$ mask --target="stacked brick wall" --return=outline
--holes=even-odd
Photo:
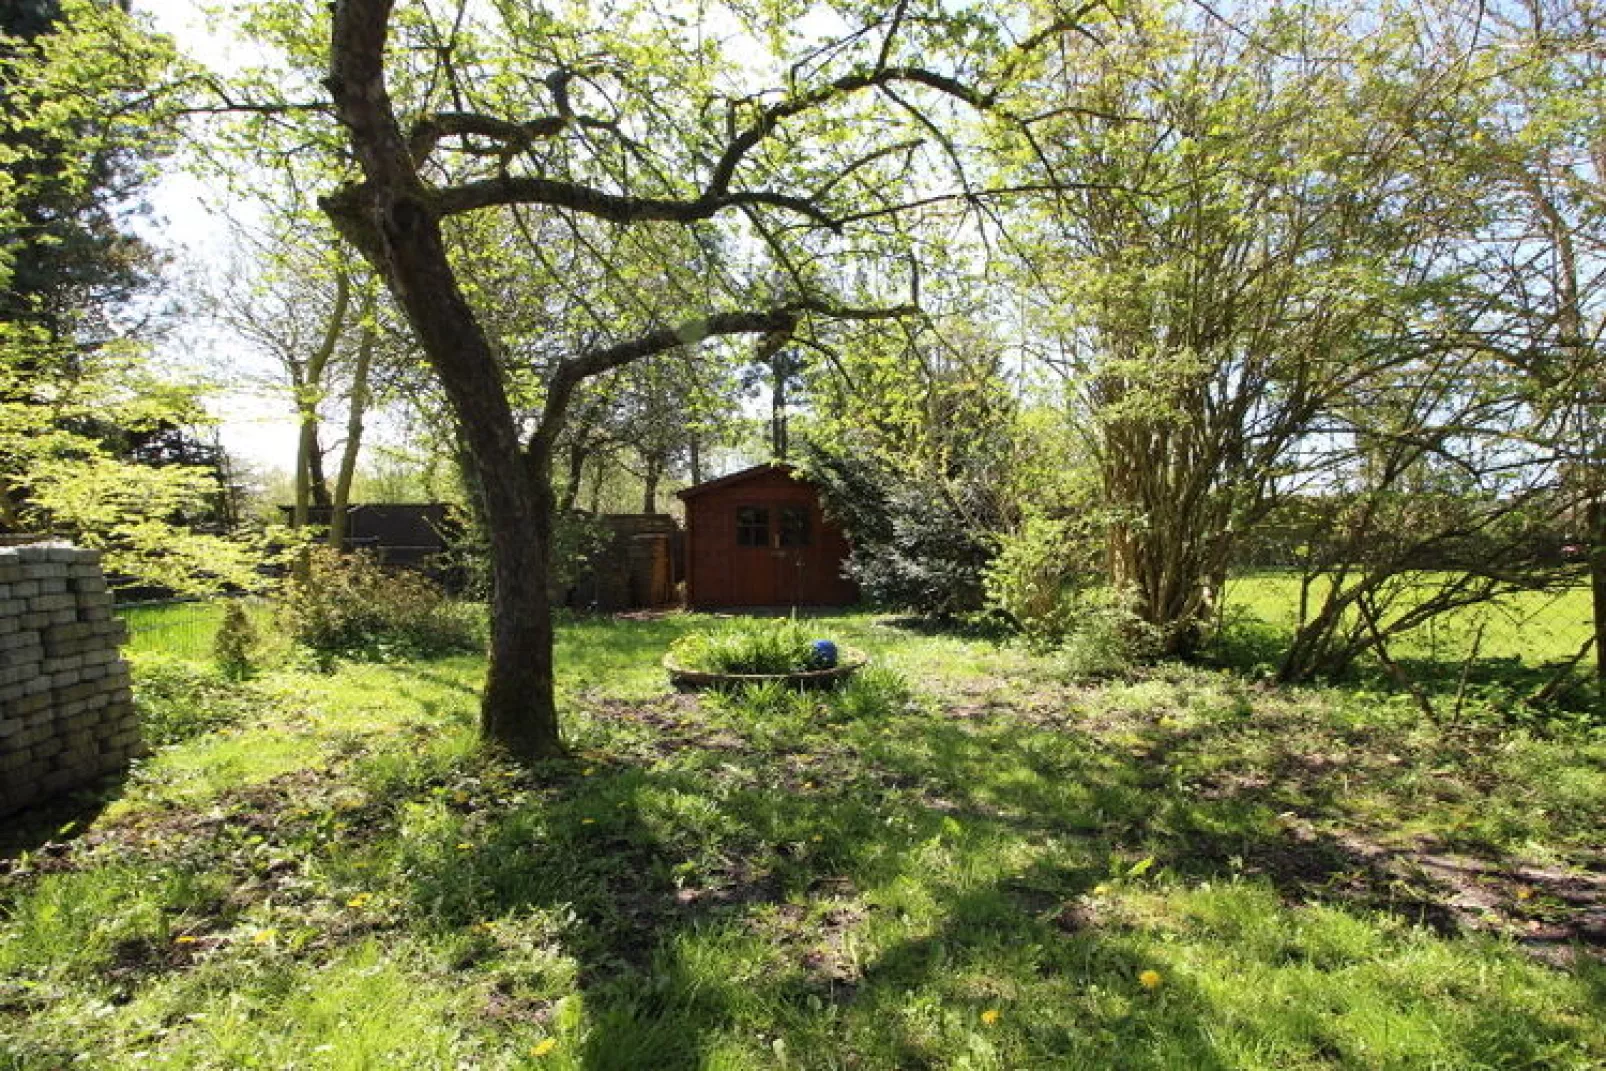
[[[7,813],[92,782],[123,768],[143,750],[131,695],[128,669],[117,648],[126,637],[126,626],[112,615],[112,602],[96,551],[47,544],[0,548],[0,813]]]

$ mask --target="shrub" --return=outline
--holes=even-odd
[[[1059,652],[1060,669],[1070,677],[1090,677],[1109,676],[1127,672],[1140,663],[1153,659],[1160,650],[1161,632],[1137,614],[1132,595],[1105,587],[1086,591],[1076,598],[1071,612],[1075,623],[1065,636]]]
[[[943,619],[980,610],[984,604],[983,574],[996,549],[989,532],[999,526],[999,506],[990,489],[981,482],[960,477],[949,480],[927,480],[900,473],[865,456],[829,453],[808,443],[802,461],[807,472],[819,487],[826,510],[843,528],[853,548],[844,569],[869,600],[879,605]]]
[[[134,661],[132,690],[135,708],[140,720],[142,734],[147,744],[158,746],[176,743],[241,722],[260,707],[264,699],[255,689],[186,660],[156,655],[141,655]]]
[[[808,628],[794,620],[784,619],[775,621],[733,623],[711,632],[692,633],[677,639],[668,651],[672,660],[682,667],[703,672],[739,674],[784,674],[824,667],[816,655],[814,643],[817,638]]]
[[[256,633],[240,601],[236,599],[226,601],[223,617],[213,643],[214,660],[220,672],[229,679],[242,680],[250,676],[253,670],[253,655],[257,641]]]
[[[329,548],[310,548],[304,568],[287,580],[278,609],[290,637],[323,656],[339,654],[373,657],[394,653],[406,656],[424,656],[475,649],[483,644],[478,618],[468,607],[451,602],[438,585],[417,573],[385,571],[371,556],[361,553],[342,554]]]
[[[1085,598],[1084,588],[1094,577],[1090,539],[1084,525],[1072,520],[1032,516],[1015,532],[1001,538],[997,556],[986,567],[984,582],[989,606],[1007,616],[1021,632],[1034,642],[1051,645],[1060,641],[1074,629]]]
[[[913,702],[913,695],[907,680],[897,671],[879,666],[869,666],[857,673],[830,696],[830,705],[842,718],[850,720],[867,720],[887,717],[907,712]]]

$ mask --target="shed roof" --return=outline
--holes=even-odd
[[[676,492],[677,496],[684,500],[715,490],[746,482],[761,476],[779,473],[790,476],[796,473],[795,467],[785,462],[765,462]]]

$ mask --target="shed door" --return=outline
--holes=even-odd
[[[736,544],[731,562],[732,592],[735,604],[776,605],[789,601],[786,588],[780,584],[782,551],[778,544],[779,507],[771,502],[750,502],[736,506]]]

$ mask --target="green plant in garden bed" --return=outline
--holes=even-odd
[[[792,618],[773,621],[748,621],[729,624],[713,631],[692,633],[678,639],[669,649],[669,660],[678,667],[699,672],[742,675],[777,675],[831,668],[835,657],[823,658],[817,647],[818,638],[813,631]]]

